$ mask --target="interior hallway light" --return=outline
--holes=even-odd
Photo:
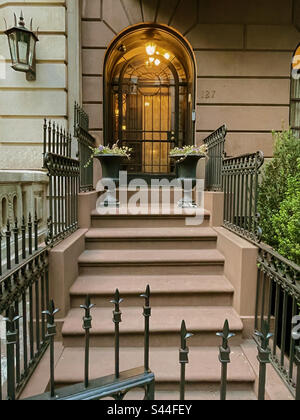
[[[169,60],[170,58],[170,54],[169,53],[165,53],[164,56],[166,60]]]
[[[157,66],[161,65],[159,64],[161,63],[159,59],[156,59],[154,62],[155,65]]]
[[[156,50],[156,45],[153,43],[148,43],[146,46],[146,51],[149,56],[151,56],[155,54]]]

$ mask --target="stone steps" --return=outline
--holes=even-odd
[[[202,275],[216,275],[223,274],[224,262],[224,257],[220,252],[214,249],[192,250],[183,250],[179,249],[173,250],[137,250],[120,250],[116,253],[109,250],[88,250],[82,253],[78,260],[79,266],[79,275],[96,275],[100,273],[103,275],[121,275],[125,273],[128,275],[144,274],[159,275],[179,275],[177,274],[191,275],[195,274]]]
[[[205,227],[209,227],[210,221],[210,213],[205,210],[203,212],[198,209],[186,209],[183,210],[178,208],[165,208],[164,210],[158,207],[151,210],[147,207],[141,208],[141,214],[135,214],[126,207],[119,207],[121,208],[102,209],[99,214],[99,210],[94,210],[91,215],[91,228],[159,228],[184,227],[188,226],[188,223],[196,223],[196,226]]]
[[[158,205],[156,204],[172,205],[173,207],[177,207],[177,202],[183,198],[183,191],[181,186],[165,188],[152,187],[147,185],[143,187],[132,187],[128,186],[124,187],[118,187],[115,194],[121,205],[133,204],[142,202],[142,205]],[[194,189],[192,194],[193,200],[197,201],[197,196],[196,189]],[[104,190],[100,192],[102,196],[105,192]],[[176,182],[175,180],[172,182]]]
[[[86,234],[86,249],[78,258],[79,276],[70,289],[70,310],[64,320],[62,328],[62,340],[65,348],[56,368],[56,381],[58,386],[65,386],[82,381],[84,365],[84,331],[82,327],[83,309],[78,308],[84,303],[86,295],[90,295],[92,303],[97,305],[92,310],[92,328],[90,332],[90,361],[91,379],[111,375],[114,371],[114,324],[112,320],[113,305],[111,301],[117,287],[124,300],[121,305],[122,319],[120,326],[120,366],[123,371],[143,365],[144,327],[143,306],[145,301],[140,296],[149,284],[151,289],[150,348],[150,366],[156,377],[156,399],[179,400],[179,376],[178,349],[180,345],[180,330],[182,319],[186,322],[188,331],[195,335],[189,339],[190,363],[187,367],[186,399],[219,400],[221,368],[218,358],[218,347],[222,341],[215,334],[223,329],[224,321],[228,319],[231,331],[237,335],[231,339],[232,355],[228,375],[228,399],[254,399],[254,375],[241,349],[243,326],[241,319],[232,307],[234,289],[224,274],[225,257],[217,250],[217,235],[210,225],[210,213],[204,210],[203,224],[195,224],[196,209],[189,209],[186,215],[174,205],[169,214],[164,214],[164,209],[157,207],[157,214],[150,213],[149,208],[141,208],[141,214],[133,214],[131,209],[122,207],[108,210],[113,214],[100,214],[95,209],[91,216],[91,227]],[[141,392],[135,389],[127,395],[126,399],[143,399]]]
[[[192,227],[176,228],[114,228],[90,229],[86,235],[86,250],[97,250],[144,249],[149,249],[153,250],[158,249],[211,249],[216,248],[217,234],[212,228],[190,228]]]
[[[116,289],[118,288],[124,301],[121,306],[140,306],[143,302],[139,295],[145,290],[147,285],[150,284],[151,294],[151,306],[215,306],[228,306],[232,304],[233,294],[234,290],[230,282],[222,275],[211,276],[191,275],[193,276],[181,275],[174,275],[157,276],[149,275],[145,276],[141,275],[131,276],[126,275],[118,276],[109,276],[98,275],[94,276],[80,276],[73,285],[70,290],[71,304],[73,308],[79,307],[84,301],[86,295],[90,295],[92,302],[98,307],[111,307],[110,301]]]
[[[214,389],[214,386],[213,389],[205,391],[206,390],[187,390],[185,394],[185,400],[188,406],[188,401],[220,401],[220,394],[219,389]],[[230,384],[227,393],[226,401],[256,401],[257,398],[251,387],[251,389],[242,390],[234,389],[233,390]],[[179,390],[169,391],[158,390],[155,393],[155,401],[180,401]],[[125,396],[124,401],[139,401],[144,399],[144,392],[136,390],[133,390]]]
[[[216,332],[223,330],[224,319],[228,319],[232,331],[236,333],[236,337],[232,338],[232,344],[240,344],[242,336],[243,324],[234,309],[229,306],[206,306],[201,307],[195,306],[164,306],[164,307],[153,307],[150,323],[150,345],[154,347],[175,346],[180,342],[180,331],[181,321],[185,319],[188,330],[195,334],[190,341],[191,345],[200,346],[217,346],[221,340],[216,336]],[[142,301],[141,306],[122,308],[122,322],[120,325],[120,345],[123,347],[134,346],[139,347],[144,345],[144,319],[142,315]],[[112,307],[99,308],[95,307],[92,311],[93,323],[93,327],[90,332],[91,340],[91,346],[98,347],[112,347],[114,344],[114,325],[112,321]],[[84,333],[82,326],[83,309],[72,308],[69,312],[64,321],[62,330],[63,344],[67,347],[79,347],[83,345]]]
[[[190,392],[195,399],[219,399],[219,394],[221,371],[217,347],[196,347],[190,346],[189,363],[186,367],[186,383],[187,399]],[[150,367],[156,379],[156,399],[162,398],[179,399],[180,368],[178,360],[178,347],[165,347],[161,348],[150,348]],[[255,376],[240,347],[233,346],[231,350],[231,362],[228,366],[228,397],[234,399],[255,399],[253,391]],[[84,348],[65,348],[56,368],[55,373],[55,380],[58,387],[66,386],[83,381],[84,363]],[[97,348],[91,347],[90,352],[90,379],[111,375],[114,371],[114,348]],[[120,352],[120,368],[122,372],[143,365],[143,348],[124,347]],[[126,397],[131,399],[139,398],[141,394],[134,390]]]

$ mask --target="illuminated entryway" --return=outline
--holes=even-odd
[[[186,40],[175,31],[162,25],[150,25],[142,24],[126,30],[115,39],[108,50],[105,62],[105,140],[107,144],[119,141],[120,145],[129,147],[133,149],[132,157],[126,168],[130,173],[160,175],[172,174],[174,169],[169,158],[169,152],[172,147],[194,143],[194,124],[193,120],[195,95],[195,64],[192,51]]]

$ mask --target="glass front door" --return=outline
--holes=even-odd
[[[175,171],[168,154],[172,148],[184,143],[185,133],[187,94],[186,84],[181,75],[179,63],[175,59],[171,60],[166,58],[169,54],[156,51],[155,57],[149,57],[144,54],[135,57],[130,61],[125,63],[118,73],[113,83],[113,128],[114,142],[119,142],[120,145],[132,148],[132,156],[126,168],[129,173],[142,174],[171,174]]]

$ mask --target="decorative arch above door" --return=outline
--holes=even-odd
[[[116,143],[133,148],[132,157],[126,168],[129,173],[140,174],[171,175],[174,169],[169,158],[169,152],[172,147],[194,144],[195,130],[194,114],[195,104],[195,85],[196,69],[194,55],[189,43],[176,31],[167,26],[156,24],[139,24],[125,30],[115,38],[108,49],[105,59],[104,68],[104,138],[106,144]]]

